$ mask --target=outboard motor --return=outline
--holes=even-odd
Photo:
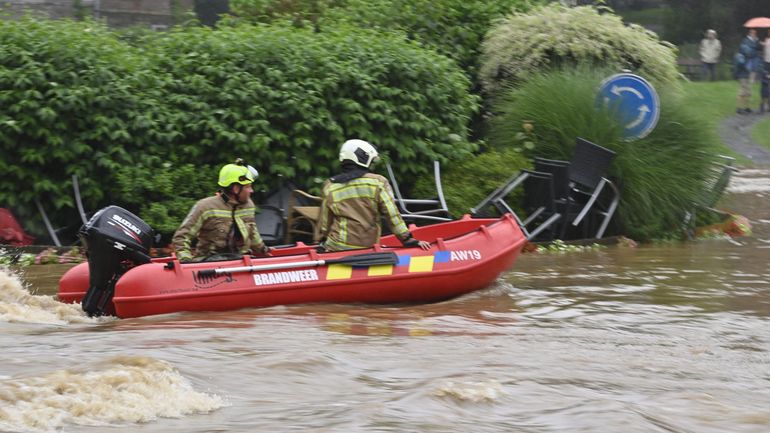
[[[149,251],[152,242],[153,232],[152,228],[132,213],[118,206],[109,206],[97,212],[81,229],[78,234],[85,248],[88,261],[90,282],[88,290],[82,301],[82,308],[90,317],[103,315],[113,296],[116,282],[131,267],[150,262]]]

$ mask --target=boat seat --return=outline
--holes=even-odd
[[[285,240],[286,245],[299,240],[308,243],[315,242],[317,234],[317,225],[320,214],[321,197],[315,196],[301,190],[295,188],[289,198]]]

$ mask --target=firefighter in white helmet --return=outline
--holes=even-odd
[[[367,248],[379,243],[381,234],[381,220],[384,216],[392,233],[396,235],[406,247],[417,246],[425,250],[430,249],[430,243],[414,239],[397,209],[389,182],[382,176],[370,172],[371,165],[379,159],[376,149],[368,142],[358,139],[351,139],[342,144],[339,155],[342,168],[341,173],[331,177],[323,184],[321,214],[319,220],[317,237],[322,240],[321,245],[325,250],[332,251]]]

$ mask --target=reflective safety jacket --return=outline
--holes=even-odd
[[[379,242],[381,234],[381,218],[384,216],[392,232],[402,240],[409,238],[410,234],[396,206],[390,185],[384,177],[373,173],[367,173],[362,176],[343,183],[337,183],[327,180],[323,186],[321,212],[318,226],[319,238],[325,238],[324,247],[328,250],[333,251],[371,247]]]
[[[172,238],[172,242],[175,248],[177,257],[181,260],[189,260],[195,258],[203,258],[213,254],[224,253],[231,253],[248,254],[250,249],[255,252],[264,252],[266,248],[257,229],[255,217],[255,204],[250,200],[242,204],[233,199],[226,200],[225,196],[216,195],[198,201],[192,208]],[[197,238],[197,243],[193,248],[193,242]]]

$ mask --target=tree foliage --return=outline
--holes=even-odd
[[[515,13],[508,16],[489,32],[483,43],[480,71],[480,78],[486,94],[497,95],[508,85],[519,84],[547,69],[578,65],[598,65],[618,69],[629,69],[656,83],[671,85],[678,79],[674,47],[659,40],[655,34],[635,25],[624,25],[619,17],[610,13],[601,13],[595,8],[587,6],[570,8],[555,4],[524,13]]]

